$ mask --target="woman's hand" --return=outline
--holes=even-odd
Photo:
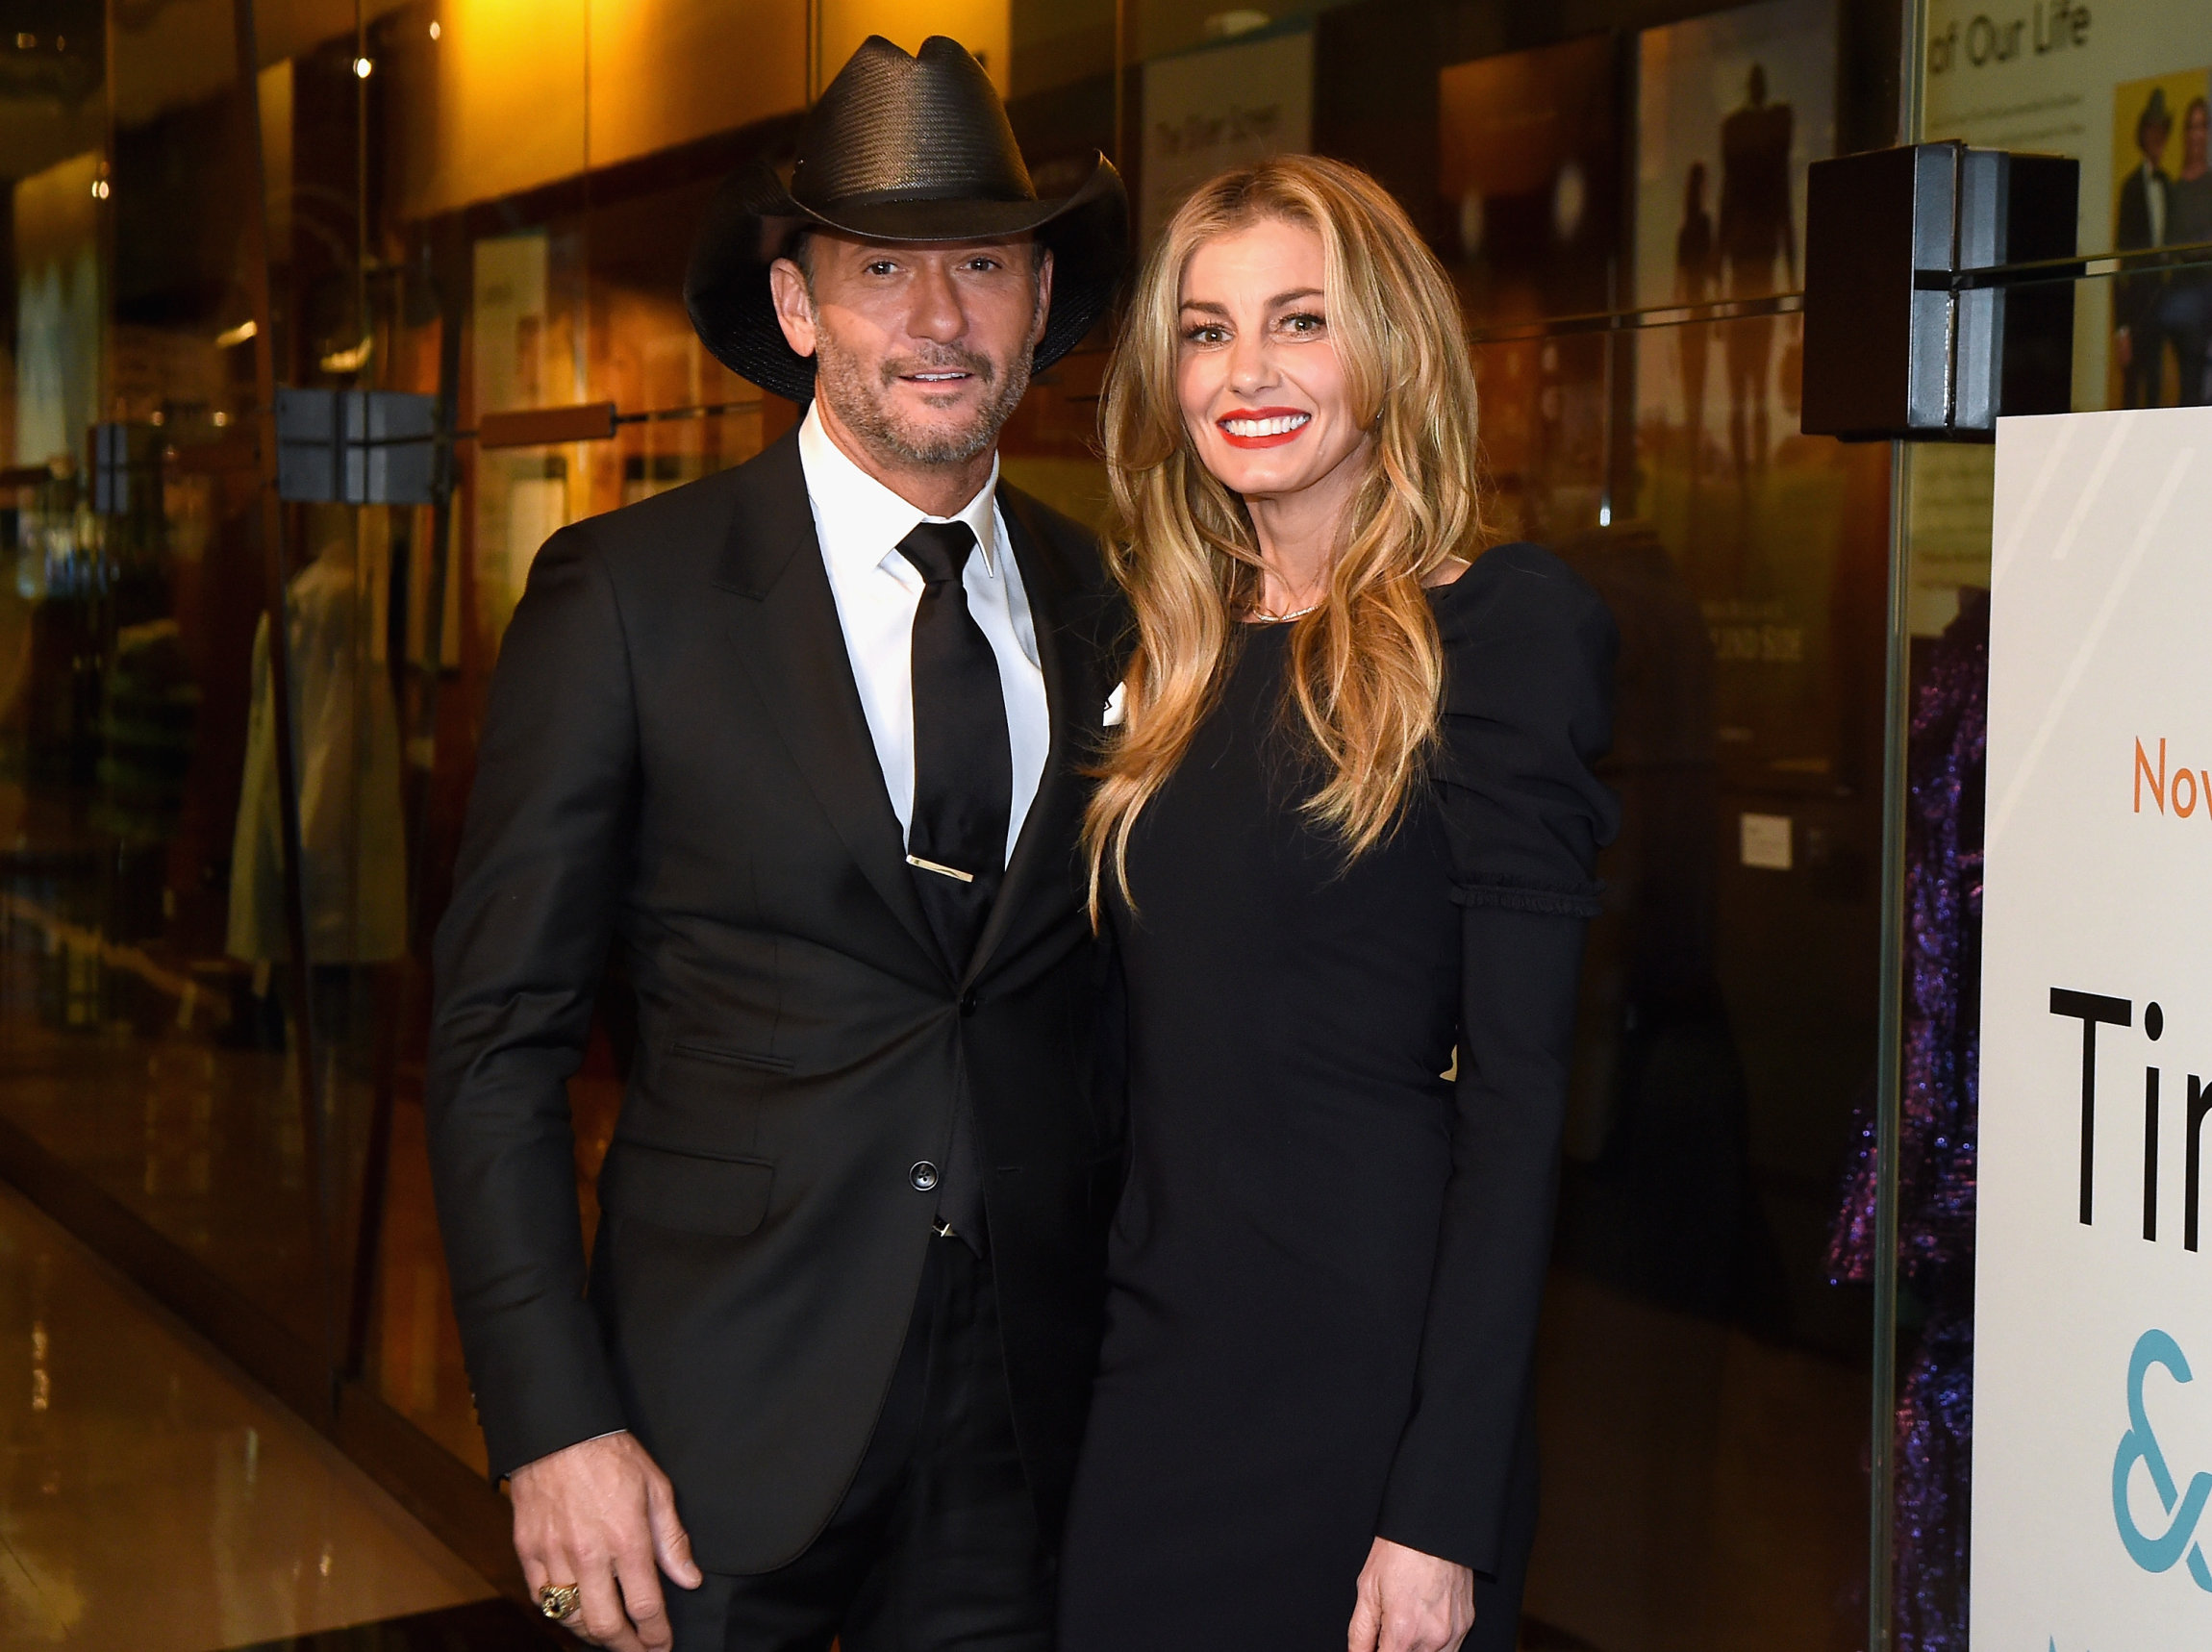
[[[1473,1574],[1469,1568],[1377,1537],[1358,1580],[1356,1604],[1347,1634],[1348,1652],[1455,1652],[1474,1622]]]

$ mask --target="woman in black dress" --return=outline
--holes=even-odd
[[[1126,986],[1132,1166],[1111,1238],[1109,1324],[1063,1557],[1062,1652],[1440,1652],[1513,1645],[1535,1500],[1528,1372],[1546,1263],[1583,920],[1596,910],[1592,858],[1613,830],[1615,803],[1589,769],[1607,740],[1614,628],[1596,596],[1546,551],[1518,543],[1480,551],[1473,381],[1452,288],[1399,209],[1363,173],[1320,159],[1285,157],[1214,180],[1180,210],[1148,264],[1108,382],[1105,428],[1137,639],[1089,829],[1099,917],[1115,931]]]

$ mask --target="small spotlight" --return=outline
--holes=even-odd
[[[353,63],[353,71],[359,79],[366,80],[371,74],[374,66],[372,60],[366,57],[357,57]]]
[[[30,50],[35,49],[37,42],[36,35],[26,32],[18,32],[15,37],[15,44],[18,50]]]
[[[430,38],[435,41],[440,38],[441,35],[440,23],[435,19],[430,22],[428,29]]]
[[[94,179],[89,190],[95,199],[105,200],[111,197],[111,186],[105,178]]]
[[[221,410],[215,410],[212,415],[213,423],[216,428],[222,428],[228,425],[230,416],[227,411]]]

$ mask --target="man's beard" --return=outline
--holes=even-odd
[[[949,344],[891,358],[872,375],[867,363],[845,351],[830,332],[817,327],[817,390],[846,429],[880,455],[909,464],[948,465],[968,463],[990,449],[1030,385],[1032,357],[1023,349],[1001,375],[998,365],[983,356]],[[953,369],[968,373],[983,387],[986,395],[966,423],[951,427],[917,421],[898,411],[890,394],[904,374]]]

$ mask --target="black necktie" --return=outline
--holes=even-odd
[[[919,523],[897,546],[925,581],[911,633],[915,782],[907,856],[923,908],[956,979],[965,974],[1001,882],[1012,796],[1012,758],[1002,686],[992,646],[970,613],[961,578],[977,541],[965,522]],[[939,1219],[982,1253],[983,1209],[980,1164],[966,1095],[957,1104],[953,1137],[939,1193]]]
[[[1002,875],[1012,790],[1011,751],[1001,681],[991,645],[969,611],[961,575],[977,542],[967,523],[921,522],[897,547],[925,580],[911,633],[915,785],[907,849],[922,903],[955,977],[965,973]]]

